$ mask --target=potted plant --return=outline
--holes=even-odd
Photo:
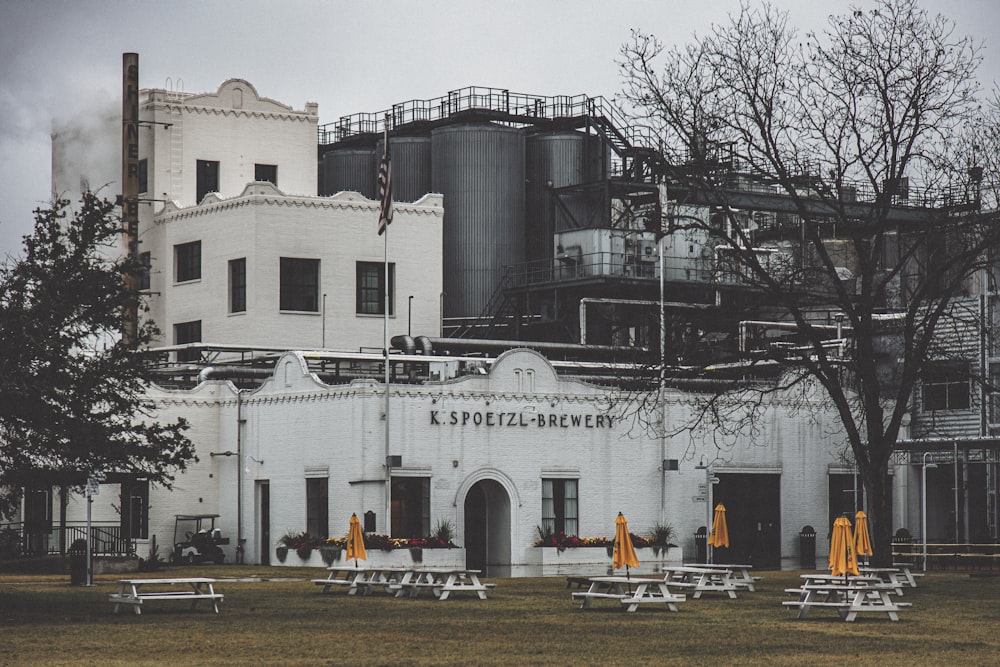
[[[656,523],[651,529],[649,535],[649,545],[653,548],[655,556],[660,556],[661,552],[666,553],[669,548],[678,546],[672,542],[676,534],[672,524],[664,524]]]

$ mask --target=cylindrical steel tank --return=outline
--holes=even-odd
[[[432,190],[444,194],[445,214],[443,224],[444,313],[445,317],[478,317],[502,281],[505,266],[525,261],[524,213],[525,209],[525,138],[520,130],[487,123],[464,123],[437,128],[432,131]]]
[[[587,191],[582,188],[576,191],[555,192],[559,188],[596,182],[602,179],[602,168],[606,162],[602,158],[603,147],[598,137],[578,132],[565,131],[530,135],[526,141],[526,232],[528,260],[552,259],[553,255],[553,232],[568,229],[603,226],[607,224],[600,190]]]
[[[344,190],[356,191],[370,199],[377,199],[377,176],[379,161],[374,148],[353,148],[340,148],[328,151],[323,156],[323,181],[322,196],[329,196]]]
[[[432,192],[432,150],[431,136],[389,136],[389,143],[392,168],[392,185],[394,202],[414,202],[426,194]],[[384,142],[380,139],[377,143],[375,151],[377,161],[382,159]]]

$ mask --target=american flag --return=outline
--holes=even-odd
[[[385,232],[387,227],[392,222],[393,214],[391,172],[390,158],[387,156],[382,159],[378,175],[378,179],[380,202],[378,233],[380,236]]]

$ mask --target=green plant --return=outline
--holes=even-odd
[[[142,571],[150,572],[158,570],[166,562],[159,556],[158,547],[154,536],[150,544],[150,548],[148,558],[139,560],[139,570]]]
[[[650,545],[656,547],[669,547],[676,546],[673,542],[675,535],[675,530],[671,524],[667,524],[655,523],[649,533]]]
[[[432,536],[440,542],[445,544],[452,543],[454,536],[454,529],[452,523],[446,519],[440,519],[436,525]]]
[[[308,559],[312,550],[326,544],[326,538],[314,537],[305,531],[301,532],[296,532],[288,531],[279,540],[279,544],[276,552],[279,558],[283,561],[288,549],[293,549],[304,560]]]

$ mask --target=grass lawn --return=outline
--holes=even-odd
[[[71,587],[67,576],[0,574],[0,665],[420,665],[622,665],[626,664],[803,665],[1000,665],[1000,577],[972,576],[965,572],[931,573],[919,580],[917,589],[906,589],[904,600],[912,603],[894,624],[883,614],[862,614],[855,623],[842,623],[833,610],[814,609],[807,620],[796,620],[794,611],[781,606],[785,588],[798,585],[800,572],[761,572],[757,593],[742,593],[736,601],[716,595],[680,603],[678,614],[647,606],[632,614],[622,613],[616,602],[595,602],[592,610],[582,611],[570,597],[564,578],[487,580],[497,584],[486,602],[466,594],[439,603],[429,596],[417,599],[396,599],[381,593],[363,597],[347,596],[342,590],[323,595],[308,579],[326,574],[316,569],[205,565],[168,568],[152,576],[212,576],[221,580],[216,589],[226,595],[217,616],[202,602],[195,612],[185,603],[148,603],[141,616],[125,612],[114,615],[106,596],[117,589],[114,575],[99,576],[95,587]],[[228,578],[299,579],[244,582]]]

